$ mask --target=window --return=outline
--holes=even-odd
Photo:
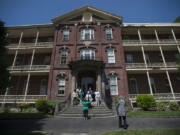
[[[106,39],[108,40],[112,40],[113,38],[112,33],[112,29],[111,28],[107,28],[106,31]]]
[[[137,94],[138,93],[137,90],[137,83],[135,78],[130,78],[129,82],[130,90],[130,94]]]
[[[80,51],[80,54],[81,60],[94,60],[95,56],[95,50],[91,49],[84,49]]]
[[[155,93],[156,93],[156,89],[155,82],[153,78],[150,78],[151,88],[152,86],[152,92]]]
[[[108,49],[107,54],[108,52],[108,63],[115,63],[115,57],[114,50],[112,49]]]
[[[65,93],[65,77],[60,77],[58,81],[58,95],[64,95]]]
[[[133,63],[133,56],[131,54],[127,54],[126,57],[127,63]]]
[[[118,95],[117,81],[117,77],[113,75],[111,75],[110,78],[110,89],[111,95]]]
[[[63,31],[63,39],[64,41],[68,41],[69,39],[69,29],[68,31],[67,29]]]
[[[46,95],[47,84],[47,80],[46,79],[42,79],[44,80],[41,80],[40,91],[40,95]]]
[[[61,64],[66,64],[67,60],[66,62],[67,53],[67,50],[62,50],[61,53]]]
[[[94,30],[92,29],[82,29],[81,32],[81,40],[94,40]]]

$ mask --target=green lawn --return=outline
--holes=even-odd
[[[51,116],[46,114],[40,113],[0,113],[0,120],[5,119],[39,119],[51,117]]]
[[[180,129],[142,129],[140,130],[130,130],[114,131],[105,133],[102,135],[180,135]]]
[[[128,112],[127,115],[129,117],[180,117],[180,110],[178,111],[142,111],[132,112]]]

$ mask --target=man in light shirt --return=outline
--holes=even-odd
[[[100,104],[100,95],[99,91],[96,91],[95,94],[96,105],[99,106]]]

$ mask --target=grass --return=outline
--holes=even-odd
[[[27,132],[29,131],[21,132],[7,132],[1,131],[0,134],[5,135],[47,135],[45,133],[41,132]]]
[[[180,110],[178,111],[143,111],[129,112],[127,114],[128,117],[180,117]]]
[[[0,120],[4,119],[8,120],[6,119],[38,119],[47,118],[51,116],[46,114],[40,113],[0,113]]]
[[[180,135],[180,129],[141,129],[139,130],[130,130],[114,131],[105,133],[102,135]]]

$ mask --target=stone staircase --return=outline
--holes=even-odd
[[[100,106],[96,106],[94,101],[93,103],[92,101],[92,106],[94,106],[90,109],[89,110],[88,116],[91,118],[104,118],[115,117],[114,112],[113,114],[112,110],[108,109],[104,103],[100,103],[102,104]],[[74,106],[70,105],[66,110],[57,114],[56,117],[63,118],[83,118],[83,109],[82,104],[78,104],[80,105]]]

